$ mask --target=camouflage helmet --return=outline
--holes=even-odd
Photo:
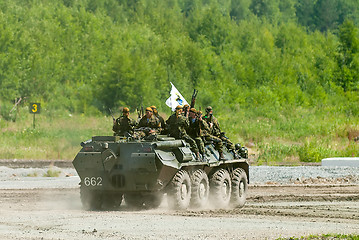
[[[195,108],[191,108],[189,111],[193,113],[197,113],[197,110]]]
[[[122,111],[124,113],[129,113],[129,108],[128,107],[124,107]]]
[[[146,110],[146,111],[153,112],[152,108],[151,107],[147,107]]]
[[[241,149],[241,147],[242,147],[240,143],[236,143],[235,146],[236,151],[237,150]]]
[[[158,116],[158,111],[156,107],[157,106],[152,105],[150,108],[152,109],[154,114],[157,116]]]
[[[184,108],[180,105],[178,105],[175,109],[177,110],[182,109]]]
[[[207,113],[213,110],[211,106],[208,106],[206,109],[206,111]]]

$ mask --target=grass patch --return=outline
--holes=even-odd
[[[111,117],[86,117],[82,115],[72,115],[68,114],[57,117],[53,117],[45,114],[40,114],[36,116],[36,125],[34,130],[31,115],[25,111],[19,111],[17,120],[16,122],[0,119],[1,124],[0,135],[0,159],[28,159],[41,160],[45,159],[50,160],[62,159],[67,160],[72,160],[81,148],[80,143],[85,140],[87,140],[96,135],[112,135],[112,121]]]
[[[305,162],[320,162],[323,158],[332,157],[349,157],[358,156],[359,150],[359,142],[354,142],[353,138],[359,134],[359,119],[355,116],[340,111],[332,112],[332,109],[323,108],[319,109],[289,108],[276,111],[268,111],[268,109],[258,107],[252,111],[249,109],[242,109],[235,117],[223,116],[218,117],[222,127],[233,142],[239,142],[243,145],[250,146],[249,153],[254,153],[252,156],[256,164],[276,165],[284,163],[286,164],[295,165]]]
[[[342,112],[330,113],[328,109],[308,109],[300,108],[286,109],[269,113],[266,109],[256,108],[258,109],[239,109],[234,116],[229,113],[215,114],[227,136],[235,143],[239,143],[249,148],[250,157],[256,165],[299,165],[305,162],[318,162],[327,157],[349,157],[358,156],[359,148],[359,143],[352,140],[359,132],[359,118]],[[28,108],[18,110],[16,122],[0,118],[0,159],[26,159],[51,160],[62,159],[72,161],[81,148],[80,143],[97,135],[112,135],[112,116],[86,116],[79,114],[74,115],[61,113],[57,116],[48,113],[43,108],[43,113],[36,116],[36,129],[33,128],[32,116],[28,112]],[[133,118],[138,117],[133,114]],[[118,112],[115,117],[119,116]]]
[[[283,238],[279,238],[276,240],[359,240],[359,235],[355,235],[349,234],[350,235],[340,234],[324,234],[322,235],[310,235],[305,237],[301,237],[297,238],[297,237]]]
[[[31,173],[27,174],[27,177],[38,177],[38,173],[36,172]]]
[[[48,169],[48,171],[42,176],[45,177],[59,177],[61,173],[61,171],[51,170],[53,169]]]

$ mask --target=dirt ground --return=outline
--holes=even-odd
[[[0,239],[275,239],[281,237],[298,237],[313,234],[332,233],[349,234],[359,234],[359,185],[346,184],[340,185],[321,184],[317,185],[267,185],[258,186],[249,185],[248,197],[246,205],[243,209],[190,209],[186,211],[168,210],[165,200],[158,209],[134,211],[127,208],[125,204],[115,211],[83,211],[81,206],[78,188],[70,188],[0,189]]]

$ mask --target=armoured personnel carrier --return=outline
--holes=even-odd
[[[185,141],[159,135],[151,140],[144,140],[115,136],[95,136],[91,139],[81,143],[82,148],[73,161],[74,166],[81,180],[80,185],[81,199],[84,209],[91,210],[106,209],[118,207],[124,198],[128,206],[136,208],[156,208],[161,204],[163,196],[167,195],[168,205],[175,209],[185,209],[189,207],[205,207],[209,202],[214,208],[237,207],[244,207],[249,180],[249,166],[247,162],[248,153],[246,148],[236,145],[237,157],[224,149],[225,160],[221,160],[212,143],[207,142],[205,146],[207,154],[205,160],[198,160]]]

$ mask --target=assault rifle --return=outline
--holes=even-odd
[[[141,103],[141,107],[136,109],[138,117],[138,121],[139,120],[144,116],[144,111],[143,106]]]
[[[198,92],[198,90],[194,89],[194,92],[193,92],[191,101],[190,108],[194,108],[196,99]]]

